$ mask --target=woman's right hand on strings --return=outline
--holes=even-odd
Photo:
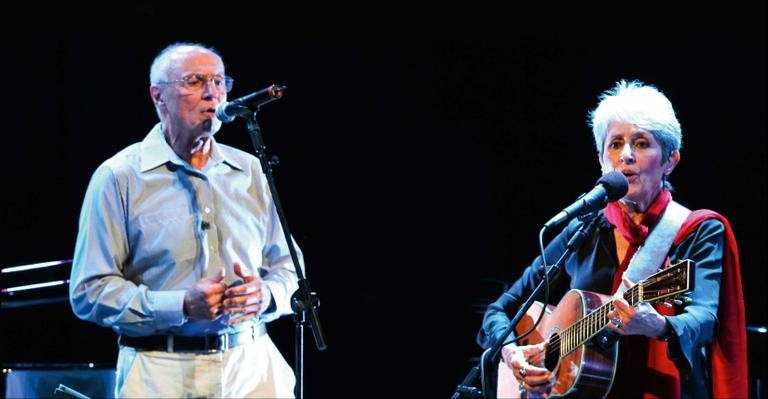
[[[536,345],[518,346],[515,344],[508,344],[502,348],[502,358],[506,365],[512,370],[520,385],[520,389],[524,389],[530,394],[534,394],[538,397],[547,397],[551,389],[551,381],[552,375],[550,371],[543,367],[544,363],[545,352],[547,347],[546,343],[534,344]]]

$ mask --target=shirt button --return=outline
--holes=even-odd
[[[205,207],[204,210],[205,213],[210,213],[211,211],[211,209],[209,207]]]
[[[202,221],[201,224],[202,229],[206,230],[207,229],[210,227],[210,223],[205,221]]]

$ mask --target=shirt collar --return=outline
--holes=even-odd
[[[224,146],[220,145],[216,142],[215,138],[211,137],[211,158],[208,162],[212,162],[217,165],[223,162],[227,164],[231,167],[240,171],[244,170],[242,166],[236,161],[230,149]]]
[[[184,167],[192,167],[177,155],[166,141],[162,129],[161,123],[157,123],[152,129],[141,143],[141,161],[140,170],[144,172],[169,162]],[[212,167],[224,162],[231,166],[231,167],[242,171],[243,169],[234,159],[226,148],[219,146],[213,137],[211,137],[211,156],[209,162]]]

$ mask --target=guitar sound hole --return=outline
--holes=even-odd
[[[560,339],[558,334],[553,334],[549,340],[549,345],[546,350],[546,354],[544,360],[544,366],[550,371],[554,371],[557,366],[559,362],[560,346]]]

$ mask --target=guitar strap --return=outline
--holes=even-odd
[[[672,200],[666,208],[663,215],[658,222],[656,226],[649,234],[645,241],[634,254],[622,276],[628,278],[634,284],[650,276],[658,271],[664,264],[675,237],[691,211],[687,208]],[[616,295],[623,294],[627,289],[624,284],[619,284]]]

